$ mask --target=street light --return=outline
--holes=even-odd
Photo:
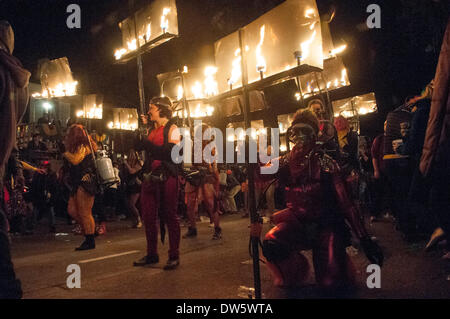
[[[51,104],[48,102],[44,102],[42,105],[46,112],[50,111],[48,110],[52,108],[52,104]]]

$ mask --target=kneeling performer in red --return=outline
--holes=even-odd
[[[316,143],[319,130],[319,122],[312,112],[299,110],[295,115],[287,134],[288,138],[295,145],[290,153],[273,161],[279,161],[277,176],[282,184],[286,186],[286,196],[287,208],[273,215],[272,220],[275,225],[266,235],[263,244],[263,252],[269,268],[274,276],[274,285],[287,287],[300,286],[308,278],[309,264],[300,251],[312,249],[315,274],[316,280],[320,287],[329,290],[344,288],[352,286],[353,280],[352,264],[346,253],[346,247],[350,245],[350,228],[359,240],[366,255],[371,262],[382,265],[383,255],[377,244],[372,241],[366,231],[362,217],[347,194],[345,183],[341,177],[339,168],[335,161],[324,152]]]

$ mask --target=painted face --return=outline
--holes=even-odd
[[[313,144],[316,140],[316,135],[314,130],[310,125],[301,123],[299,123],[292,126],[288,129],[288,139],[298,147],[303,148],[307,147]]]
[[[312,104],[310,108],[311,111],[319,118],[321,117],[323,112],[322,111],[322,106],[319,104]]]

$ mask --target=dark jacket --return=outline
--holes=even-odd
[[[434,81],[434,87],[429,118],[420,165],[420,171],[425,176],[429,175],[431,166],[435,163],[441,168],[448,169],[448,165],[450,158],[450,97],[449,93],[450,83],[450,19],[449,19],[443,41]]]
[[[16,125],[21,119],[25,112],[28,101],[28,82],[31,74],[27,70],[23,69],[20,62],[12,56],[14,45],[14,35],[11,26],[4,21],[0,21],[0,151],[0,190],[3,190],[2,183],[5,166],[16,143]],[[16,278],[11,260],[8,236],[6,226],[7,224],[5,215],[0,204],[0,299],[9,298],[21,298],[22,294],[20,281]]]
[[[14,45],[14,35],[11,26],[3,22],[0,22],[0,151],[0,181],[3,177],[4,167],[16,142],[15,138],[16,134],[16,124],[19,123],[25,113],[28,102],[28,87],[29,79],[31,74],[23,68],[19,60],[12,56]]]

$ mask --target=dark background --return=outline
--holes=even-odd
[[[370,117],[372,131],[380,131],[386,113],[403,102],[407,96],[419,94],[426,84],[433,78],[443,35],[450,11],[449,0],[316,0],[322,17],[333,5],[336,9],[336,15],[330,26],[335,45],[346,42],[348,46],[342,57],[347,68],[352,89],[355,93],[375,91],[380,114]],[[105,95],[105,104],[118,107],[138,105],[137,68],[134,60],[124,64],[115,64],[114,50],[122,46],[118,23],[129,15],[128,0],[0,0],[0,19],[6,19],[12,24],[16,37],[16,48],[14,53],[33,74],[32,81],[39,82],[37,71],[38,60],[42,58],[52,59],[67,56],[75,79],[79,82],[80,94],[98,93]],[[143,56],[145,92],[147,98],[160,93],[155,74],[176,70],[184,65],[192,66],[213,58],[213,42],[245,25],[283,1],[277,0],[177,0],[180,37],[170,41]],[[68,29],[66,25],[66,8],[71,2],[81,6],[81,29]],[[368,29],[364,27],[368,15],[366,8],[371,2],[381,6],[381,29]],[[135,4],[138,9],[149,0],[135,0]]]

